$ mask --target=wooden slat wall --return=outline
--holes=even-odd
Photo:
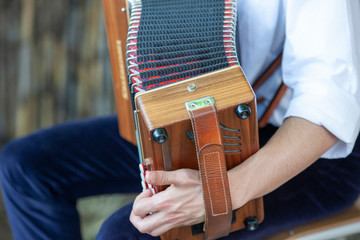
[[[93,116],[115,113],[115,107],[110,66],[103,13],[100,0],[63,0],[59,1],[39,0],[0,0],[0,145],[12,138],[24,135],[43,127],[66,121]]]

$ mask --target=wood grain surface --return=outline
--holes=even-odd
[[[126,0],[102,0],[103,9],[105,18],[107,32],[107,36],[110,55],[113,79],[114,89],[118,115],[118,119],[120,135],[130,142],[136,145],[135,128],[129,88],[127,76],[126,55],[127,31],[128,33],[129,12]]]
[[[228,106],[234,105],[240,102],[247,102],[254,99],[254,95],[241,70],[238,66],[235,66],[230,68],[207,74],[206,77],[200,76],[152,90],[139,93],[135,97],[136,101],[145,111],[147,115],[144,116],[150,130],[151,129],[167,125],[175,119],[178,121],[188,119],[188,114],[185,108],[184,100],[188,99],[188,101],[205,97],[211,95],[215,99],[217,109],[220,110]],[[194,84],[197,86],[197,90],[190,92],[187,90],[188,84]],[[186,96],[186,99],[182,97]],[[231,96],[237,96],[235,98]]]
[[[259,149],[255,97],[239,66],[236,66],[208,74],[135,95],[144,160],[149,170],[172,170],[183,168],[198,169],[198,165],[194,141],[189,138],[185,132],[192,129],[190,119],[185,107],[185,102],[209,96],[214,98],[219,120],[224,125],[237,131],[230,131],[222,128],[221,134],[231,137],[223,139],[225,150],[241,150],[237,153],[225,153],[227,168],[230,169],[243,161]],[[262,198],[251,201],[236,211],[236,223],[232,224],[231,231],[244,228],[244,220],[249,216],[256,216],[260,222],[264,219]],[[184,227],[171,230],[163,235],[161,239],[203,239],[203,233],[192,237],[191,227]],[[248,119],[240,120],[235,113],[235,108],[242,103],[248,104],[253,111]],[[169,136],[166,145],[156,143],[152,138],[152,132],[158,128],[164,128]],[[189,84],[197,84],[197,89],[191,93],[186,89]],[[164,169],[167,164],[172,169]],[[165,161],[171,161],[170,165]],[[160,191],[166,188],[162,187]]]

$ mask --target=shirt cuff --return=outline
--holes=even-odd
[[[348,92],[341,88],[331,81],[323,81],[314,79],[313,81],[302,84],[294,88],[293,97],[290,102],[289,107],[285,115],[285,118],[293,116],[303,118],[315,124],[323,126],[340,140],[339,142],[322,155],[322,158],[342,158],[350,154],[354,146],[359,131],[360,123],[360,107],[355,97]]]

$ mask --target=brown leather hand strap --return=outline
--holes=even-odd
[[[213,99],[209,97],[185,103],[192,123],[195,138],[199,168],[203,189],[205,209],[205,239],[215,239],[229,234],[231,226],[232,214],[232,209],[225,157],[216,110]]]

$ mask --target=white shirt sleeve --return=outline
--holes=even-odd
[[[316,124],[323,126],[338,138],[339,142],[322,156],[326,158],[337,158],[344,157],[350,153],[359,132],[360,124],[360,103],[359,56],[358,43],[360,18],[354,21],[359,15],[355,16],[351,7],[359,7],[359,2],[352,0],[284,0],[284,7],[286,22],[286,30],[282,70],[283,82],[293,90],[293,95],[286,113],[284,117],[296,116],[306,119]],[[351,2],[358,2],[351,6]]]

